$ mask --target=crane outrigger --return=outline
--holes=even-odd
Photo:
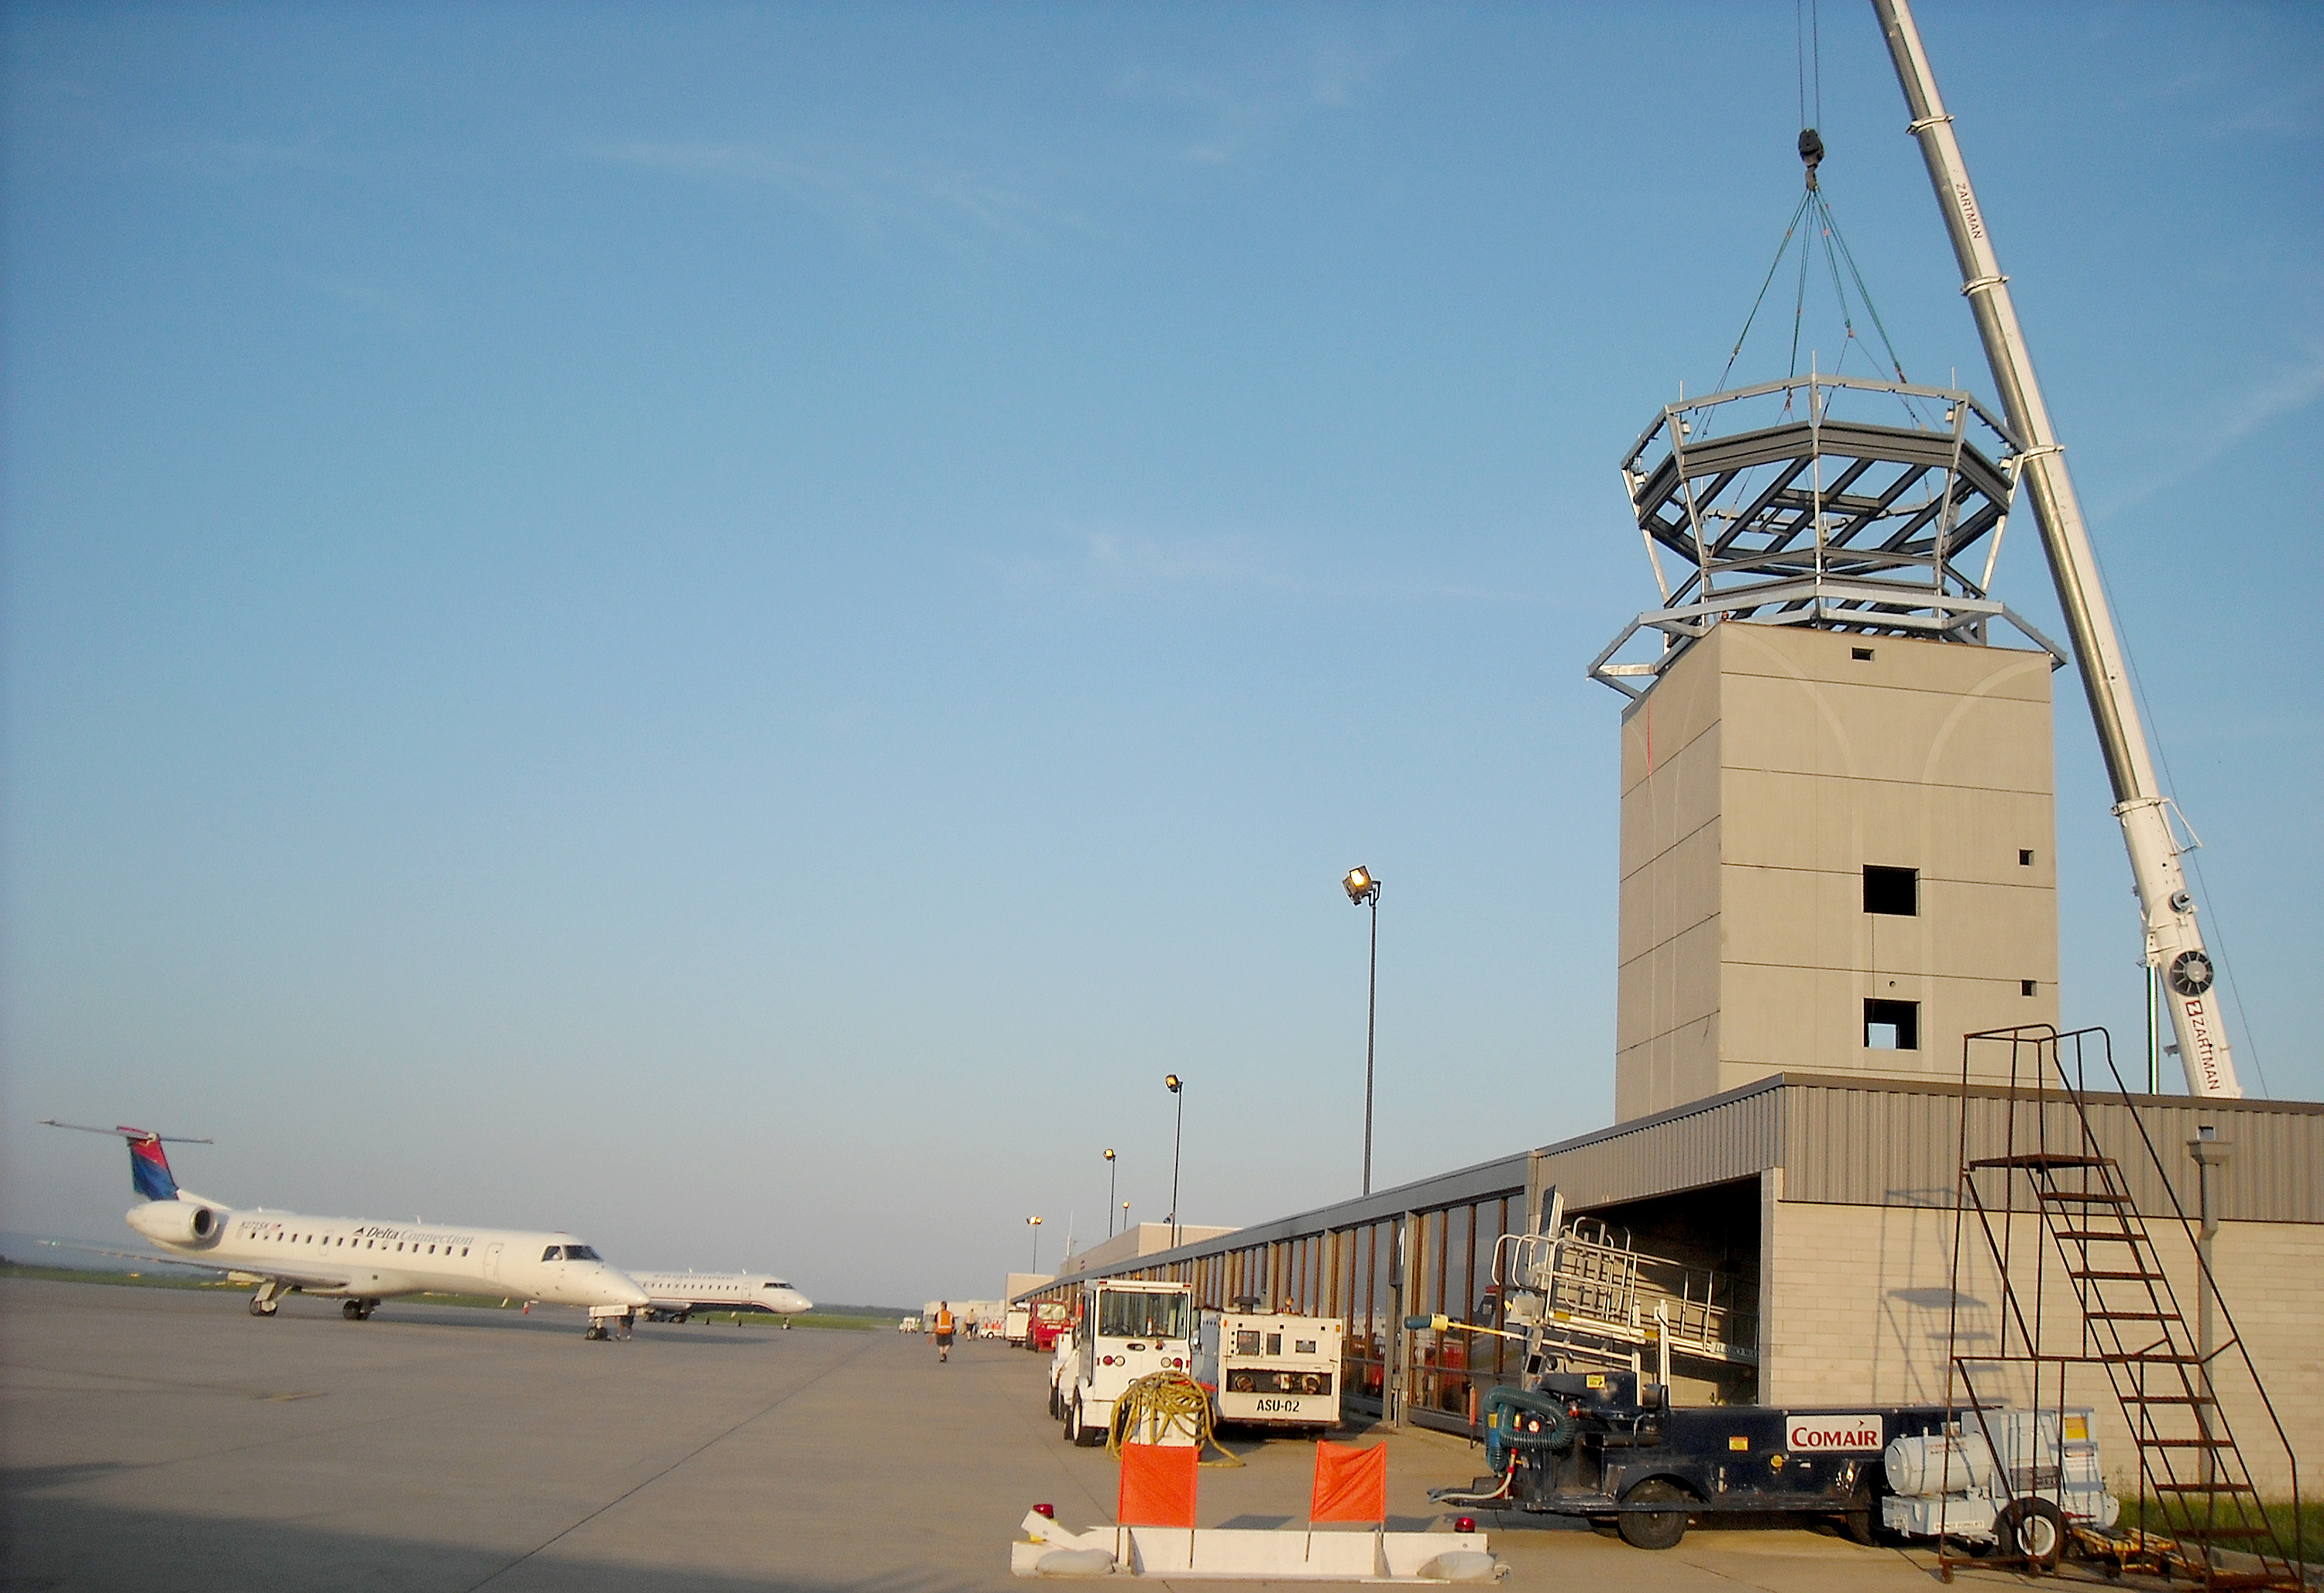
[[[2022,445],[2016,467],[2032,503],[2108,773],[2144,923],[2146,962],[2162,983],[2190,1093],[2200,1097],[2237,1098],[2242,1095],[2214,986],[2219,969],[2205,946],[2159,781],[2088,531],[2008,290],[1907,0],[1873,0],[1912,116],[1909,131],[1919,143],[1950,234],[1975,319],[2008,422]]]

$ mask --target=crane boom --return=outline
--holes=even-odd
[[[2219,1005],[2212,990],[2218,971],[2204,944],[2107,601],[2061,446],[2050,420],[2010,295],[1906,0],[1873,0],[1949,232],[1998,394],[2022,446],[2019,472],[2031,500],[2108,773],[2144,923],[2146,961],[2161,976],[2190,1090],[2199,1097],[2241,1097]]]

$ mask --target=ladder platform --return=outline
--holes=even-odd
[[[2018,1155],[1972,1160],[1970,1166],[1977,1168],[2024,1168],[2030,1170],[2112,1167],[2118,1165],[2113,1158],[2058,1153],[2027,1153]]]
[[[2206,1448],[2223,1450],[2236,1448],[2232,1438],[2169,1438],[2140,1437],[2134,1434],[2134,1441],[2143,1448],[2179,1449]]]
[[[2149,1395],[2135,1391],[2124,1391],[2118,1397],[2123,1404],[2205,1405],[2216,1405],[2217,1401],[2213,1396],[2199,1395]]]
[[[2097,1230],[2060,1229],[2053,1230],[2054,1237],[2061,1240],[2090,1241],[2096,1240],[2137,1244],[2145,1242],[2145,1236],[2135,1232],[2123,1230]]]
[[[2199,1355],[2141,1350],[2104,1353],[2094,1358],[2107,1364],[2170,1364],[2195,1366],[2202,1364],[2204,1358]]]
[[[2184,1321],[2179,1313],[2157,1312],[2122,1312],[2099,1310],[2085,1312],[2085,1315],[2090,1320],[2167,1321]]]
[[[2165,1281],[2163,1274],[2142,1271],[2096,1270],[2070,1270],[2067,1275],[2075,1279],[2116,1281],[2142,1281],[2155,1282]]]
[[[2172,1482],[2151,1482],[2147,1485],[2156,1492],[2186,1495],[2218,1495],[2253,1494],[2256,1491],[2251,1484],[2239,1482],[2188,1483]]]
[[[2093,1191],[2071,1191],[2043,1189],[2036,1192],[2039,1199],[2057,1202],[2080,1202],[2097,1204],[2128,1205],[2132,1203],[2132,1197],[2126,1193]]]

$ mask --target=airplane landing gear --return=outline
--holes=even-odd
[[[370,1299],[350,1299],[343,1303],[343,1315],[346,1320],[356,1321],[368,1320],[380,1302]]]
[[[592,1319],[585,1332],[585,1340],[595,1341],[606,1340],[609,1336],[604,1321],[599,1319]]]
[[[249,1303],[249,1311],[254,1317],[272,1317],[279,1311],[279,1296],[282,1291],[282,1285],[270,1281],[263,1284]]]

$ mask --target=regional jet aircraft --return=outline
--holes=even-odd
[[[774,1275],[742,1273],[700,1273],[689,1271],[658,1273],[636,1272],[629,1275],[650,1297],[647,1320],[685,1322],[692,1313],[718,1312],[761,1312],[787,1316],[813,1309],[813,1302]]]
[[[351,1320],[366,1320],[384,1297],[423,1293],[494,1294],[585,1307],[592,1312],[587,1338],[606,1339],[613,1319],[626,1320],[650,1303],[645,1291],[568,1234],[484,1229],[300,1215],[261,1209],[235,1211],[179,1188],[163,1151],[164,1136],[135,1128],[92,1128],[46,1120],[47,1126],[123,1136],[130,1152],[134,1187],[144,1202],[124,1214],[130,1227],[170,1253],[149,1259],[188,1265],[260,1285],[248,1307],[254,1316],[272,1316],[286,1292],[344,1299],[343,1314]]]

